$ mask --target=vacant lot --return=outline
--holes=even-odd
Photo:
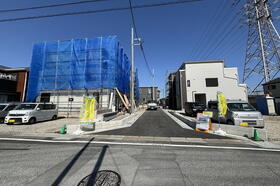
[[[15,136],[15,135],[20,136],[30,136],[28,135],[37,136],[55,136],[55,131],[57,131],[65,124],[70,125],[79,124],[79,119],[77,118],[61,118],[59,119],[50,121],[40,122],[31,125],[27,124],[20,124],[12,125],[0,124],[0,135]]]

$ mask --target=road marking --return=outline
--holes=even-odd
[[[150,146],[167,147],[171,147],[190,148],[197,148],[214,149],[218,149],[237,150],[243,150],[260,151],[279,152],[280,152],[280,149],[273,149],[261,148],[241,147],[220,146],[214,146],[196,145],[192,145],[174,144],[154,143],[139,143],[123,142],[119,142],[99,141],[92,141],[89,143],[94,144],[100,144],[119,145],[138,146]],[[85,144],[83,143],[88,143],[88,141],[58,141],[48,140],[34,139],[14,138],[0,138],[0,140],[5,141],[20,141],[33,142],[52,143],[80,143]]]

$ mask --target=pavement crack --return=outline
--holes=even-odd
[[[175,161],[174,159],[174,161],[177,166],[184,181],[185,186],[187,186],[187,185],[185,181],[185,177],[179,164],[176,159]],[[186,177],[190,184],[191,183],[193,185],[195,184],[190,180],[188,176],[186,176]]]
[[[273,174],[280,178],[280,175],[275,172],[272,168],[267,165],[265,165]]]

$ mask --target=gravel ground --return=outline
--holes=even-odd
[[[54,134],[55,136],[55,131],[58,131],[64,124],[71,125],[77,124],[79,123],[79,119],[77,118],[60,118],[60,119],[49,121],[39,122],[31,125],[27,124],[18,124],[12,125],[0,124],[0,135],[5,135],[9,136],[20,135],[20,136],[25,135],[30,135],[47,136],[51,136],[51,134]]]
[[[264,116],[265,122],[265,129],[267,129],[268,137],[269,140],[272,141],[280,141],[280,116]]]

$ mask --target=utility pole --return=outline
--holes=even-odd
[[[131,31],[131,70],[130,77],[131,75],[130,86],[130,95],[131,109],[131,113],[135,112],[134,111],[134,78],[135,80],[134,75],[134,29],[132,26]]]
[[[250,91],[251,94],[256,91],[260,91],[260,86],[263,82],[267,82],[273,79],[277,75],[280,70],[280,53],[279,49],[280,43],[280,38],[278,32],[275,27],[272,20],[272,16],[269,9],[269,0],[247,0],[247,1],[244,7],[245,11],[246,22],[248,25],[248,36],[245,61],[244,65],[243,80],[244,83],[248,83],[251,88]]]
[[[135,92],[134,94],[135,84],[134,86],[135,79],[134,62],[134,46],[137,45],[141,45],[141,39],[139,38],[135,38],[134,35],[134,29],[132,26],[131,31],[131,72],[130,79],[131,77],[130,82],[130,96],[131,108],[130,112],[132,113],[134,112],[135,104],[134,106],[135,100],[134,102]]]
[[[154,88],[155,84],[154,81],[155,83],[155,77],[154,68],[153,70],[153,79],[152,92],[152,99],[155,100],[155,86]]]

